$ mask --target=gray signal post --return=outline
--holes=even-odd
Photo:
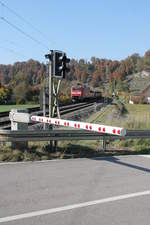
[[[48,104],[49,110],[48,108],[49,113],[49,117],[52,118],[55,116],[55,112],[58,118],[60,118],[59,102],[58,99],[59,92],[61,81],[64,77],[65,79],[65,74],[68,70],[69,73],[69,70],[66,65],[68,62],[69,64],[70,59],[67,58],[65,53],[61,51],[54,50],[50,50],[50,53],[44,56],[49,60],[48,67]],[[46,101],[44,98],[45,95],[43,95],[43,103],[45,104],[45,108],[43,105],[43,115],[45,114],[44,109],[46,109]],[[53,149],[53,144],[51,140],[50,143],[50,144]],[[52,124],[51,126],[50,124],[49,129],[53,129]],[[55,146],[56,148],[57,144],[55,141]],[[54,83],[54,79],[55,77],[55,81]],[[46,127],[43,128],[46,129]]]
[[[48,72],[47,70],[46,77],[46,82],[45,87],[43,93],[43,115],[45,114],[46,116],[46,110],[47,112],[46,107],[47,109],[46,104],[46,93],[48,90],[48,116],[51,117],[52,117],[53,100],[53,81],[52,70],[53,62],[52,64],[53,51],[51,50],[49,54],[45,55],[45,58],[49,60],[47,66]],[[52,125],[50,125],[46,126],[45,123],[43,129],[45,130],[47,129],[51,129],[49,130],[53,129]],[[50,148],[53,149],[53,141],[50,141]],[[48,86],[47,84],[48,82]],[[45,103],[45,107],[44,105]]]
[[[62,79],[65,78],[65,73],[69,71],[69,70],[66,65],[68,62],[69,64],[70,59],[67,58],[65,53],[61,51],[55,50],[51,50],[49,54],[45,55],[45,57],[49,60],[48,67],[48,97],[49,113],[49,117],[54,117],[55,113],[56,113],[58,118],[60,118],[59,103],[58,98],[60,86]],[[55,83],[54,81],[55,78]]]
[[[52,113],[53,111],[53,77],[52,73],[53,69],[52,66],[53,68],[53,62],[52,64],[53,58],[53,50],[50,51],[49,64],[49,117],[53,117]]]

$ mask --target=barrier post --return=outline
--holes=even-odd
[[[28,121],[28,117],[27,110],[11,109],[11,113],[10,111],[9,117],[11,121],[11,130],[13,131],[24,130],[28,130],[28,123],[26,122],[16,122],[14,119],[15,116],[16,118],[17,113],[21,113],[19,112],[23,113],[21,118],[21,116],[18,117],[20,117],[19,119],[23,121],[26,114],[27,119]],[[27,149],[28,147],[28,142],[26,141],[16,142],[14,141],[10,144],[12,145],[12,149]]]

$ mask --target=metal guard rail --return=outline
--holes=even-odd
[[[138,138],[150,138],[150,130],[127,130],[127,132],[126,136],[120,136],[104,134],[100,134],[96,132],[92,132],[80,130],[71,130],[65,129],[67,130],[56,130],[34,131],[27,130],[21,131],[0,130],[0,142],[11,142],[16,141],[14,142],[25,141],[46,141],[55,140],[59,141],[68,140],[99,140],[103,139],[108,140],[125,139]]]

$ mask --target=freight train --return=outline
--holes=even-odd
[[[71,96],[72,102],[77,102],[89,100],[100,100],[102,96],[101,93],[101,92],[94,91],[90,90],[90,88],[84,85],[80,84],[75,84],[77,85],[73,85],[71,88]]]

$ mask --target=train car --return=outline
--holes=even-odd
[[[89,100],[100,99],[101,97],[101,92],[99,92],[91,91],[90,88],[84,85],[80,84],[75,84],[77,85],[73,85],[71,88],[71,94],[72,102],[77,102]]]

